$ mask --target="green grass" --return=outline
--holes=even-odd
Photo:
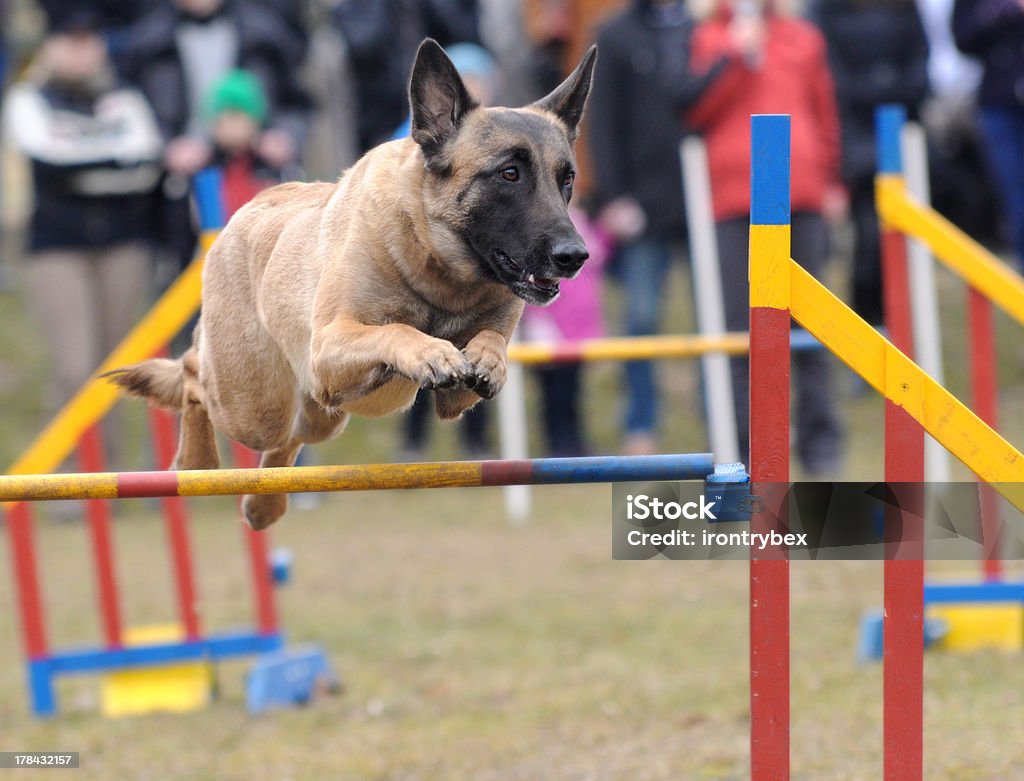
[[[611,562],[608,486],[536,488],[534,520],[522,529],[505,523],[500,490],[480,489],[333,495],[318,509],[291,513],[271,534],[296,554],[294,581],[279,593],[287,630],[293,641],[320,643],[345,681],[345,692],[304,709],[251,718],[244,710],[243,662],[219,667],[220,698],[201,713],[110,721],[97,717],[98,681],[88,676],[60,683],[61,715],[45,723],[28,717],[10,577],[0,575],[0,750],[80,750],[80,779],[377,779],[503,779],[742,779],[748,775],[747,565],[734,562]],[[869,779],[881,776],[881,669],[855,664],[858,618],[881,601],[881,566],[876,562],[800,562],[792,565],[792,691],[794,779]],[[986,653],[967,656],[929,655],[926,664],[926,778],[952,781],[1024,779],[1024,667],[1018,654]],[[51,635],[58,645],[95,642],[97,634],[87,540],[80,524],[49,520],[45,511],[38,533]],[[34,330],[16,299],[6,295],[0,304],[0,460],[9,463],[39,427],[45,366]],[[250,607],[235,511],[228,499],[192,501],[204,625],[224,629],[249,621]],[[174,620],[162,522],[153,502],[120,502],[115,528],[118,566],[129,625]],[[882,402],[858,390],[846,371],[836,376],[851,446],[842,478],[880,478]],[[696,367],[683,361],[660,367],[671,415],[664,433],[665,449],[704,450]],[[389,461],[398,445],[395,421],[356,421],[338,441],[316,453],[323,462]],[[594,366],[587,376],[588,422],[598,451],[616,452],[618,367]],[[1024,377],[1017,326],[1000,319],[1004,427],[1011,441],[1023,442]],[[943,315],[947,328],[947,376],[953,390],[963,395],[965,348],[954,330],[962,319],[961,290],[943,275]],[[432,457],[455,456],[452,430],[438,426]],[[670,328],[686,328],[688,306],[674,306]],[[668,300],[690,300],[677,273]],[[128,422],[135,450],[145,449],[138,425]],[[932,571],[965,570],[965,564],[939,564]]]

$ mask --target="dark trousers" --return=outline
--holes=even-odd
[[[852,279],[852,306],[856,313],[873,325],[881,325],[884,321],[881,277],[880,232],[877,212],[875,207],[874,178],[870,176],[852,183],[850,190],[850,209],[855,234],[854,243]]]
[[[413,405],[404,416],[404,447],[409,450],[425,450],[429,423],[434,414],[434,392],[427,390],[420,390]],[[466,455],[478,458],[487,451],[487,414],[485,408],[486,402],[480,402],[465,414],[458,422],[460,442]]]
[[[543,422],[549,454],[553,456],[566,457],[586,455],[586,448],[580,407],[581,387],[581,366],[577,362],[540,368],[535,371],[541,390],[543,410]]]
[[[830,376],[830,358],[825,350],[794,353],[794,377],[796,388],[795,416],[798,454],[805,469],[812,474],[831,471],[838,465],[841,436]],[[720,221],[716,226],[727,329],[733,331],[749,331],[748,218]],[[827,256],[827,230],[823,217],[817,213],[795,211],[792,215],[792,257],[814,276],[821,275]],[[749,463],[749,358],[741,357],[730,359],[739,449],[744,463]]]
[[[641,336],[659,333],[666,281],[671,264],[673,247],[669,241],[656,237],[642,237],[618,247],[608,272],[623,285],[625,315],[624,332],[626,336]],[[624,365],[626,392],[625,430],[627,434],[652,434],[658,429],[659,407],[659,396],[654,367],[652,361],[626,361]]]
[[[996,181],[998,182],[1006,216],[1008,220],[1014,250],[1019,264],[1024,264],[1024,106],[984,106],[981,110],[981,124],[988,142],[986,148]]]

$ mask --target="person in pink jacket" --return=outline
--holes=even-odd
[[[572,342],[605,336],[601,291],[602,271],[611,251],[611,238],[578,209],[570,207],[571,216],[591,255],[576,278],[562,283],[560,297],[547,307],[526,306],[520,333],[526,341]],[[543,411],[542,420],[549,454],[553,456],[580,456],[588,453],[582,409],[582,367],[580,362],[572,361],[543,366],[535,370],[541,387]]]

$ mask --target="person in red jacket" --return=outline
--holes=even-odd
[[[686,115],[686,122],[703,134],[707,147],[728,329],[749,330],[747,267],[750,199],[750,115],[767,113],[791,115],[792,256],[814,275],[820,274],[827,257],[828,236],[825,214],[841,213],[845,196],[840,181],[840,132],[836,102],[823,36],[810,22],[777,14],[770,0],[720,0],[712,14],[694,34],[691,64],[698,73],[713,67],[722,68],[721,74]],[[806,472],[812,476],[831,474],[839,467],[841,434],[829,377],[829,359],[822,351],[795,355],[798,402],[796,407],[797,451]],[[746,462],[749,446],[749,368],[747,358],[733,358],[732,369],[740,450]]]

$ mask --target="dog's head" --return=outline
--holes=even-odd
[[[419,46],[410,81],[412,136],[420,148],[427,171],[427,212],[441,245],[457,251],[444,253],[446,263],[471,264],[482,277],[504,285],[530,304],[549,304],[559,294],[559,279],[575,277],[589,255],[569,216],[568,207],[576,171],[573,147],[590,88],[597,47],[591,47],[571,75],[548,96],[522,109],[482,108],[471,97],[451,61],[435,41],[428,39]]]

